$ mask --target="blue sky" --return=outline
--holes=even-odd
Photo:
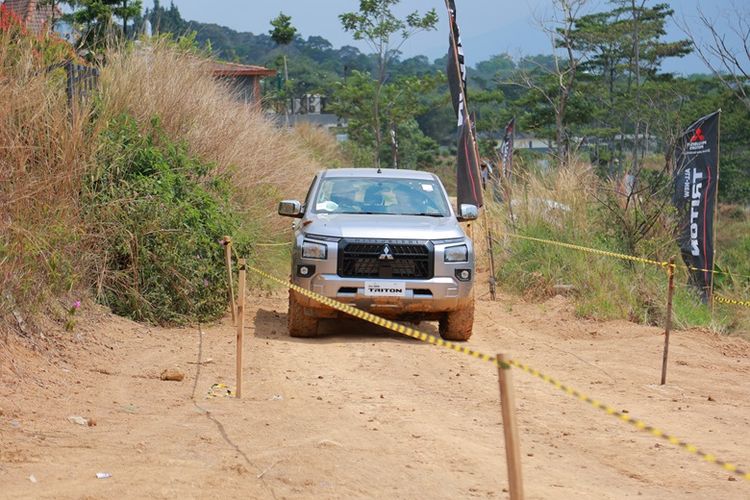
[[[185,19],[221,24],[242,32],[265,33],[270,29],[269,21],[281,11],[290,16],[303,37],[318,35],[325,37],[335,46],[354,45],[367,52],[367,46],[354,41],[349,33],[344,32],[337,17],[340,13],[358,10],[358,0],[282,0],[270,1],[242,0],[173,0]],[[495,54],[506,52],[515,57],[550,52],[550,43],[534,20],[550,15],[552,0],[456,0],[459,22],[468,63],[472,65]],[[405,57],[422,54],[432,59],[442,56],[447,49],[447,41],[444,0],[403,0],[396,11],[403,14],[416,10],[423,12],[434,7],[442,19],[438,31],[418,33],[402,50]],[[745,0],[657,0],[668,2],[675,11],[675,16],[698,28],[697,9],[700,4],[704,11],[723,25],[733,6],[742,4]],[[683,59],[670,61],[664,65],[664,70],[684,74],[708,72],[697,56],[692,55]],[[667,39],[675,40],[686,37],[672,21],[669,26]],[[604,11],[608,6],[607,0],[589,0],[590,11]],[[154,0],[144,0],[144,6],[151,6]],[[169,0],[161,0],[162,5],[169,5]],[[698,30],[697,36],[704,36],[703,31]],[[646,2],[651,5],[658,2],[652,1]]]

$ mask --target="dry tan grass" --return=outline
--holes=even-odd
[[[326,168],[332,168],[346,166],[350,166],[351,162],[349,160],[342,157],[342,149],[330,133],[320,127],[309,124],[300,123],[292,130],[297,139],[314,160]]]
[[[486,198],[488,212],[493,215],[491,219],[494,225],[494,230],[502,233],[509,230],[511,218],[507,212],[512,209],[512,219],[523,225],[532,224],[536,221],[543,221],[560,229],[565,225],[570,229],[583,229],[590,225],[588,208],[594,200],[594,193],[599,183],[591,165],[580,162],[574,162],[546,175],[521,171],[516,173],[512,185],[508,186],[513,204],[512,208],[508,207],[507,199],[501,204],[494,201],[488,190]]]
[[[181,52],[161,42],[131,50],[122,50],[114,53],[102,73],[102,91],[103,107],[109,118],[121,113],[129,113],[143,123],[156,116],[168,134],[173,138],[186,141],[191,153],[215,164],[219,173],[230,174],[241,191],[256,193],[258,187],[273,186],[282,191],[299,195],[306,188],[304,184],[321,165],[311,159],[305,147],[305,140],[299,140],[294,133],[279,130],[255,108],[238,102],[230,88],[214,79],[210,72],[210,62],[187,52]],[[312,133],[305,130],[304,137],[313,137]],[[244,199],[245,204],[252,205],[253,200]]]
[[[59,293],[69,290],[85,268],[80,259],[74,262],[71,256],[82,256],[77,242],[80,238],[77,221],[77,204],[81,173],[85,170],[91,150],[83,118],[89,110],[79,107],[77,115],[72,115],[67,104],[62,70],[47,72],[44,64],[36,56],[32,41],[27,39],[11,39],[7,32],[0,32],[0,110],[0,182],[0,288],[3,292],[0,301],[3,310],[12,302],[26,302],[40,296],[44,290]]]

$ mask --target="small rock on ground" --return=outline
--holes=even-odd
[[[184,378],[184,373],[176,369],[171,368],[169,369],[165,369],[161,374],[160,378],[164,381],[182,381]]]
[[[96,426],[96,421],[92,418],[87,418],[80,416],[69,416],[68,419],[71,423],[83,426],[90,426],[88,427]]]

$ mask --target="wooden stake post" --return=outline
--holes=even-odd
[[[242,391],[242,386],[243,350],[244,328],[244,317],[246,274],[246,263],[245,259],[239,259],[238,263],[239,277],[237,311],[236,355],[236,397],[241,399]]]
[[[486,234],[487,244],[487,249],[489,260],[489,264],[490,276],[488,282],[490,295],[493,302],[496,300],[496,285],[495,272],[494,251],[492,234],[487,215],[487,210],[486,207],[483,211],[483,217]]]
[[[665,328],[665,342],[663,354],[663,359],[661,375],[661,385],[665,385],[666,381],[667,363],[668,355],[669,341],[671,329],[672,317],[672,309],[674,286],[674,268],[675,270],[674,261],[676,260],[672,256],[669,261],[668,272],[668,285],[667,308],[667,314]]]
[[[487,232],[487,236],[489,257],[490,269],[490,274],[489,283],[490,293],[492,301],[496,301],[496,276],[494,256],[494,250],[492,232],[488,227]]]
[[[719,213],[718,198],[718,194],[720,174],[720,163],[721,125],[721,115],[722,111],[720,107],[717,112],[719,113],[717,127],[717,151],[716,155],[717,160],[716,171],[716,186],[714,192],[713,228],[713,251],[712,260],[710,264],[711,276],[711,280],[709,290],[709,301],[711,309],[712,318],[715,310],[714,291],[714,286],[716,254],[716,239],[718,227],[718,217]]]
[[[233,285],[232,262],[232,244],[230,236],[224,236],[223,243],[225,251],[225,261],[228,275],[229,293],[229,299],[232,316],[233,324],[237,325],[236,314],[236,310]]]
[[[504,436],[505,440],[506,461],[508,474],[510,496],[511,500],[520,500],[524,499],[520,453],[520,444],[515,414],[515,405],[511,371],[504,354],[497,354],[499,383]]]

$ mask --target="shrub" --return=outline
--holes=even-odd
[[[183,323],[194,318],[203,321],[218,318],[226,311],[227,289],[222,247],[217,242],[225,235],[232,235],[241,253],[250,236],[230,206],[227,179],[213,174],[214,167],[188,154],[184,144],[174,142],[166,137],[156,119],[143,133],[133,118],[124,116],[118,118],[102,133],[96,168],[87,176],[84,196],[85,214],[92,227],[99,253],[103,258],[100,280],[101,298],[116,313],[137,320],[162,323]]]

